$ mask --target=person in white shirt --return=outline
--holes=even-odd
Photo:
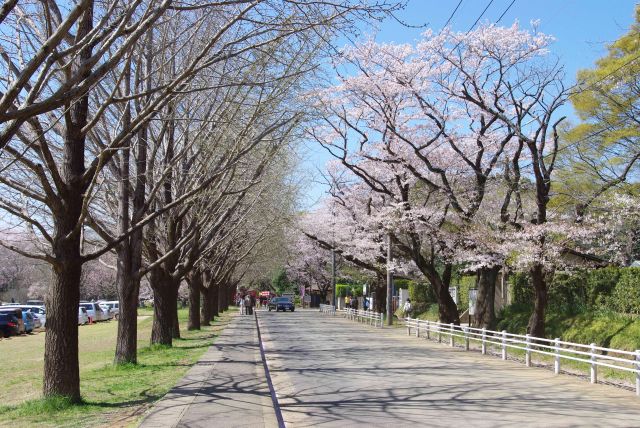
[[[407,299],[403,306],[403,312],[404,318],[407,318],[411,316],[412,308],[411,302],[410,299]]]
[[[244,315],[245,313],[245,302],[244,298],[241,297],[239,300],[240,311],[241,315]]]

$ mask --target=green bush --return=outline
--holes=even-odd
[[[587,295],[587,305],[591,307],[605,307],[607,296],[611,295],[617,283],[624,268],[610,266],[603,268],[589,271],[586,277]]]
[[[558,311],[563,311],[574,314],[587,310],[606,309],[626,313],[640,313],[640,303],[637,297],[640,292],[640,268],[604,267],[606,268],[572,272],[557,272],[548,285],[548,296],[549,308]],[[521,306],[532,305],[535,298],[528,271],[510,275],[509,279],[511,300],[512,304]]]
[[[510,275],[508,280],[511,298],[511,303],[515,305],[531,305],[534,299],[534,294],[532,286],[530,282],[530,277],[528,272],[519,272]]]
[[[354,296],[358,297],[362,296],[363,289],[362,285],[354,284],[344,284],[336,284],[336,295],[339,297]]]
[[[571,273],[561,272],[555,274],[549,286],[548,295],[549,308],[570,313],[577,313],[583,311],[588,305],[589,298],[587,282],[588,272],[573,272]]]
[[[631,314],[640,314],[640,268],[629,268],[622,271],[619,279],[611,295],[606,300],[606,307],[620,313]]]
[[[465,311],[469,308],[469,289],[476,287],[476,275],[470,276],[468,275],[460,277],[456,285],[458,288],[458,311],[461,313]]]

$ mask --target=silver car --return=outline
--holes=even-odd
[[[79,306],[86,309],[88,317],[90,322],[95,322],[106,321],[110,319],[108,312],[104,312],[98,303],[94,302],[81,302]]]
[[[32,313],[34,317],[34,320],[37,320],[35,328],[41,328],[37,326],[38,323],[42,327],[46,327],[46,312],[44,306],[32,305],[27,304],[25,305],[12,304],[10,305],[6,305],[6,307],[16,307],[22,309],[23,311],[27,311]]]
[[[89,321],[87,310],[83,307],[79,307],[78,312],[78,325],[83,325],[88,323]]]

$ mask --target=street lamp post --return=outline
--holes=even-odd
[[[393,275],[391,267],[392,255],[391,242],[392,242],[390,232],[387,236],[387,286],[386,305],[387,325],[391,326],[393,323],[393,307],[392,303],[393,281]]]
[[[335,250],[333,249],[331,250],[332,260],[332,284],[331,282],[332,288],[332,306],[336,307],[336,259]]]

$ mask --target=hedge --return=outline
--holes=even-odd
[[[567,312],[576,313],[586,310],[603,309],[611,310],[619,313],[640,314],[640,268],[629,268],[607,267],[605,268],[572,272],[558,272],[551,279],[548,291],[548,305],[550,309]],[[525,272],[512,274],[509,279],[513,305],[532,305],[534,295],[529,274]]]

